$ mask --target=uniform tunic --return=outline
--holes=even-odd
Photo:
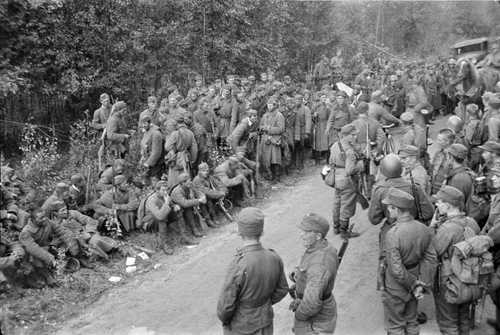
[[[262,136],[261,153],[261,159],[263,167],[267,169],[273,164],[282,165],[282,159],[281,148],[282,136],[285,130],[285,120],[283,115],[279,111],[275,110],[271,112],[268,111],[264,114],[260,122],[260,128],[263,129],[269,127],[266,133]]]
[[[223,325],[225,334],[257,334],[259,330],[268,329],[261,334],[272,334],[268,327],[272,327],[274,313],[271,306],[282,300],[288,292],[288,286],[284,272],[282,259],[273,251],[265,248],[259,243],[246,246],[238,250],[233,260],[230,264],[217,306],[217,314]]]
[[[313,246],[306,250],[295,273],[296,287],[296,294],[300,302],[295,312],[294,328],[293,328],[295,335],[315,334],[320,333],[329,334],[333,334],[336,326],[337,314],[337,309],[335,300],[333,296],[333,289],[338,267],[338,259],[336,249],[325,239],[319,241]]]
[[[328,137],[326,133],[328,122],[329,117],[333,107],[329,104],[321,103],[313,107],[313,119],[314,123],[313,125],[315,133],[312,140],[313,150],[318,151],[325,151],[329,150],[329,146]]]
[[[351,122],[353,111],[351,107],[346,104],[342,106],[335,105],[331,111],[327,123],[328,141],[329,147],[339,139],[340,129],[347,124]]]

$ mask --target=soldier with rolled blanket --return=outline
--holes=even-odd
[[[293,332],[297,335],[334,334],[337,318],[337,307],[333,292],[335,280],[339,263],[336,249],[330,244],[326,238],[329,228],[329,222],[323,217],[314,213],[305,215],[298,226],[301,231],[301,238],[305,251],[296,269],[290,276],[295,283],[295,298],[289,307],[294,313],[294,321]]]
[[[288,286],[282,261],[278,254],[271,249],[264,249],[260,241],[264,227],[264,214],[259,208],[248,207],[241,210],[237,218],[238,232],[242,240],[242,247],[237,252],[229,266],[217,305],[217,315],[223,326],[223,334],[228,335],[237,335],[241,334],[250,335],[273,335],[273,310],[272,306],[282,300],[288,294]]]
[[[391,188],[382,202],[387,207],[390,218],[395,220],[394,224],[386,234],[384,246],[385,262],[384,285],[385,289],[382,293],[386,330],[388,335],[405,334],[419,334],[419,325],[417,319],[417,300],[423,298],[423,293],[431,290],[437,262],[431,243],[433,236],[432,230],[420,222],[415,220],[409,210],[415,206],[414,197],[399,189]]]

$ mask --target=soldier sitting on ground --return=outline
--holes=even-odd
[[[58,207],[57,207],[59,203],[63,202],[64,204],[68,199],[69,185],[63,182],[57,183],[53,194],[48,197],[41,207],[49,217],[53,212],[57,211]]]
[[[83,176],[79,173],[71,176],[71,184],[68,191],[68,208],[74,210],[86,210],[82,207],[86,204],[86,189],[85,180]]]
[[[105,166],[104,170],[99,173],[99,179],[96,186],[96,189],[100,195],[105,191],[111,189],[113,186],[113,178],[118,175],[126,175],[125,168],[126,164],[125,160],[121,159],[115,159],[112,165]]]
[[[43,282],[50,286],[57,286],[57,282],[54,276],[54,270],[56,267],[56,259],[53,253],[48,250],[53,250],[51,247],[56,240],[63,243],[68,250],[71,256],[76,256],[81,252],[76,238],[72,236],[71,232],[62,226],[55,223],[48,218],[44,210],[40,208],[32,209],[31,217],[31,221],[24,227],[19,236],[19,240],[29,257],[29,262],[34,266],[34,275]]]
[[[216,168],[214,172],[215,177],[217,177],[228,190],[228,198],[236,205],[237,202],[244,199],[249,193],[249,189],[250,185],[248,180],[239,168],[240,166],[240,162],[238,158],[234,156],[232,156],[218,166]]]
[[[5,223],[10,229],[20,230],[24,227],[27,222],[28,218],[28,213],[18,207],[14,198],[14,195],[10,192],[2,185],[0,185],[0,223],[3,224]]]
[[[220,189],[217,187],[219,186],[214,177],[210,175],[209,166],[205,163],[201,163],[198,168],[198,175],[194,178],[193,183],[194,188],[199,192],[204,194],[207,199],[207,204],[201,204],[200,207],[201,213],[205,219],[208,226],[211,227],[217,227],[217,224],[215,223],[216,217],[215,203],[223,198],[226,194],[226,190]]]
[[[0,235],[0,275],[3,274],[9,283],[14,283],[17,281],[18,263],[24,258],[25,254],[24,248],[22,246],[18,241],[12,241],[6,236]]]

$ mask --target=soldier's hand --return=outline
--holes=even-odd
[[[204,194],[198,199],[200,203],[205,204],[207,203],[207,199],[205,194]]]
[[[295,299],[290,303],[289,307],[289,311],[290,310],[293,312],[295,312],[300,304],[301,300],[302,299]]]
[[[417,285],[413,291],[413,293],[414,297],[418,300],[422,299],[424,296],[423,292],[424,290],[422,286],[418,285],[418,287]]]
[[[174,204],[173,207],[174,211],[176,211],[177,212],[181,210],[181,208],[178,204]]]

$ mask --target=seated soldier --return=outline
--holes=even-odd
[[[63,182],[59,182],[56,186],[55,190],[52,195],[50,195],[42,205],[41,209],[45,211],[47,215],[51,216],[53,212],[57,211],[58,207],[57,207],[60,202],[64,203],[68,200],[68,196],[69,186]]]
[[[46,284],[50,286],[57,286],[57,282],[52,273],[56,267],[56,258],[49,250],[51,245],[57,239],[66,246],[71,256],[76,256],[81,252],[77,241],[67,229],[50,220],[46,215],[44,210],[40,208],[32,209],[31,217],[31,221],[24,227],[19,236],[19,240],[29,257],[29,261],[34,268],[34,274]]]
[[[182,214],[177,219],[183,220],[184,226],[189,228],[195,237],[202,237],[203,233],[200,226],[201,222],[196,222],[201,220],[199,213],[199,208],[200,204],[205,204],[207,201],[206,195],[201,195],[198,199],[196,193],[193,188],[192,183],[189,177],[186,173],[182,173],[178,176],[176,184],[175,183],[171,193],[171,197],[174,203],[180,206],[182,210]],[[182,222],[178,225],[182,226]]]
[[[112,216],[116,215],[123,229],[127,233],[135,229],[136,212],[139,206],[139,201],[134,191],[127,181],[127,178],[123,175],[118,175],[114,177],[114,187],[104,192],[100,198],[94,203],[94,210],[98,216]]]
[[[151,226],[156,225],[157,227],[161,245],[161,248],[165,254],[169,255],[173,254],[173,248],[168,245],[167,240],[167,228],[169,221],[169,217],[171,218],[172,209],[173,205],[169,195],[168,182],[161,180],[155,184],[155,192],[149,195],[143,200],[141,200],[141,205],[138,211],[138,226],[142,226],[143,230],[148,230]]]
[[[27,222],[28,217],[28,213],[18,207],[16,204],[13,194],[6,189],[3,185],[0,185],[0,222],[1,224],[5,223],[10,229],[20,230],[24,227]]]
[[[105,191],[111,189],[113,186],[113,178],[118,175],[125,175],[125,168],[126,162],[122,159],[117,159],[113,161],[113,165],[107,165],[104,170],[99,173],[99,179],[96,186],[96,189],[99,194],[101,194]]]
[[[82,210],[84,205],[86,204],[86,186],[84,177],[79,173],[71,176],[71,185],[69,186],[68,197],[69,195],[68,202],[68,208],[74,210]]]
[[[200,205],[201,214],[205,218],[206,222],[209,227],[217,227],[217,224],[213,221],[216,219],[215,202],[221,200],[225,195],[225,191],[217,189],[218,184],[217,186],[214,179],[213,181],[209,175],[209,166],[205,163],[201,163],[198,167],[198,175],[194,178],[193,183],[194,188],[199,192],[205,195],[207,199],[207,203]]]
[[[235,206],[239,200],[243,200],[249,193],[249,181],[241,171],[240,168],[240,162],[238,158],[234,156],[232,156],[218,166],[216,168],[214,172],[215,177],[217,177],[228,190],[229,192],[228,196]]]
[[[14,169],[6,165],[1,167],[0,175],[1,183],[6,189],[14,195],[14,197],[18,199],[23,196],[26,195],[27,191],[23,184],[23,182],[16,174]]]
[[[25,256],[25,252],[22,246],[19,242],[13,242],[9,240],[6,236],[0,235],[0,274],[4,275],[8,282],[15,283],[17,278],[17,274],[18,264]]]
[[[80,249],[80,253],[76,257],[79,261],[81,266],[88,268],[93,268],[94,266],[89,263],[88,258],[89,255],[84,252],[88,249],[88,244],[92,236],[97,233],[98,221],[75,210],[68,210],[68,209],[65,203],[62,202],[57,205],[58,209],[55,213],[55,223],[69,230],[79,243]]]

